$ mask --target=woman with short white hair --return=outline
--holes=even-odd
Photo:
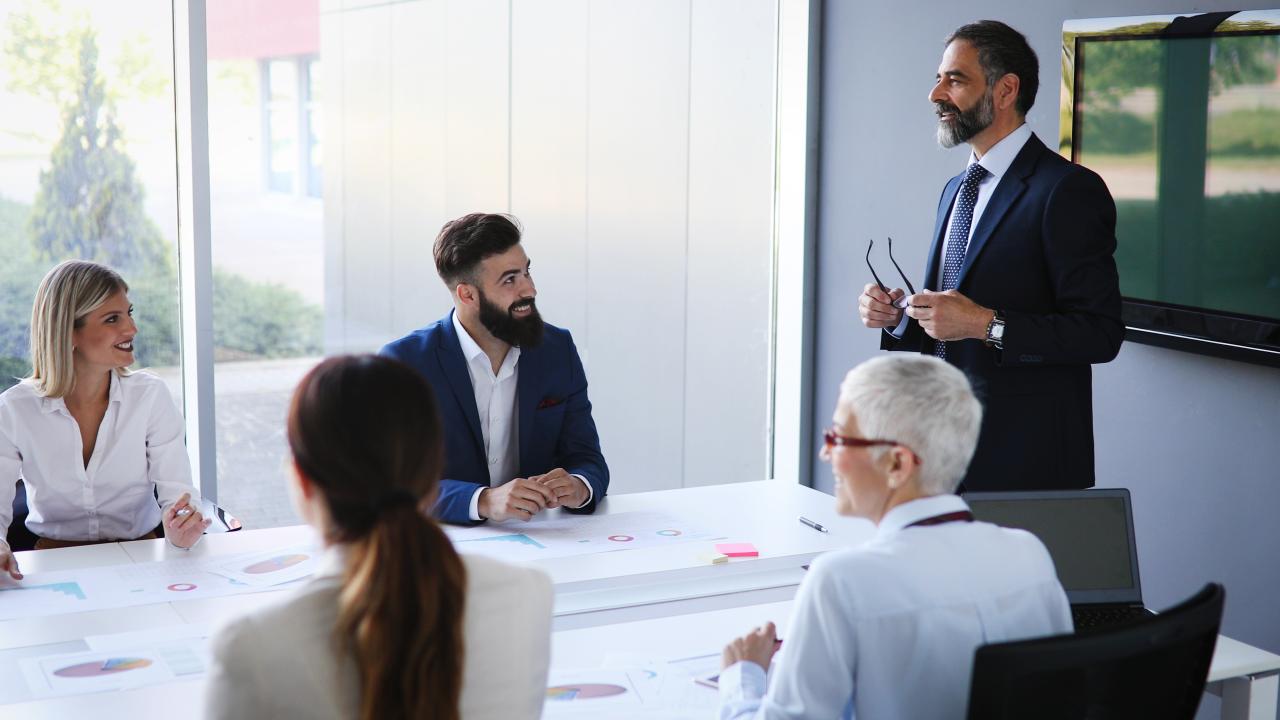
[[[961,371],[931,356],[897,354],[869,360],[850,371],[842,384],[832,427],[825,433],[821,458],[832,465],[838,513],[868,519],[878,526],[875,536],[863,545],[819,556],[797,593],[784,653],[768,691],[764,679],[779,642],[771,622],[725,647],[720,681],[722,718],[858,718],[922,720],[965,717],[974,650],[983,644],[1072,632],[1069,606],[1047,550],[1032,534],[975,521],[963,500],[954,494],[975,449],[983,411]]]
[[[137,331],[125,281],[112,269],[93,262],[70,260],[57,265],[41,280],[33,306],[30,339],[32,374],[0,395],[0,570],[19,580],[22,576],[5,538],[11,521],[16,480],[25,481],[29,510],[26,526],[38,536],[37,549],[156,537],[155,529],[163,522],[166,538],[177,547],[191,547],[210,524],[190,503],[195,491],[185,447],[183,419],[162,380],[146,372],[130,373]]]

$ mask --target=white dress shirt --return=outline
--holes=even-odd
[[[861,718],[867,720],[927,720],[965,717],[974,651],[979,645],[1072,632],[1073,626],[1068,603],[1047,550],[1032,534],[984,523],[958,521],[926,526],[906,527],[916,521],[968,508],[956,495],[942,495],[905,503],[892,509],[880,522],[876,535],[862,546],[823,554],[813,563],[798,592],[782,653],[767,696],[763,668],[752,662],[737,662],[720,676],[721,718]]]
[[[982,158],[978,159],[972,149],[966,167],[976,162],[989,172],[978,184],[978,192],[969,229],[968,241],[972,240],[974,232],[980,221],[984,211],[1000,181],[1033,133],[1025,122],[990,148]],[[940,257],[946,259],[955,213],[950,211],[946,228],[943,234],[943,244]],[[938,273],[934,279],[934,287],[941,289],[944,263],[938,262]]]
[[[518,362],[521,351],[519,347],[511,346],[495,374],[489,358],[459,320],[458,313],[453,311],[452,320],[466,364],[476,402],[487,461],[491,487],[497,487],[517,477],[519,462],[519,432],[517,415]],[[470,518],[477,521],[482,519],[479,513],[479,500],[483,487],[479,487],[473,494],[469,508]],[[583,506],[590,502],[594,491],[582,476],[574,475],[587,487],[588,497]]]
[[[518,362],[521,351],[519,347],[510,347],[495,375],[487,355],[461,323],[455,310],[451,318],[459,340],[472,386],[480,422],[491,486],[498,486],[516,477],[519,451],[516,405],[518,381]],[[471,499],[470,514],[471,520],[481,520],[478,507],[482,487],[476,490]]]
[[[1024,123],[989,149],[987,153],[979,160],[972,149],[966,167],[976,162],[989,172],[979,183],[967,242],[971,241],[975,230],[996,188],[1018,154],[1032,135],[1029,126]],[[945,259],[950,240],[954,212],[949,211],[947,223],[943,236],[940,258]],[[886,327],[885,331],[898,338],[903,336],[910,318],[904,312],[897,326],[891,330]],[[941,291],[945,263],[940,260],[932,286]],[[951,206],[953,211],[955,202],[959,196],[958,192]],[[966,255],[969,250],[966,243]]]
[[[206,684],[204,717],[211,719],[270,718],[274,720],[356,718],[360,687],[354,659],[337,655],[332,645],[345,556],[340,547],[331,548],[316,576],[283,600],[233,620],[216,630],[211,641],[213,659]],[[517,720],[539,718],[545,697],[550,648],[550,632],[553,592],[549,578],[539,570],[502,563],[491,558],[463,554],[467,583],[463,619],[464,661],[460,716],[469,720]]]
[[[200,497],[193,485],[189,460],[184,443],[185,423],[162,379],[143,371],[124,376],[112,371],[107,406],[87,468],[84,464],[81,430],[62,399],[39,396],[33,384],[23,381],[0,394],[0,544],[11,522],[16,479],[25,479],[29,511],[26,526],[39,537],[68,541],[130,540],[154,530],[161,521],[161,508],[176,502],[183,493],[190,493],[195,506]]]

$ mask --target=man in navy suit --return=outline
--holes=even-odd
[[[1038,60],[1023,36],[1003,23],[983,20],[959,28],[949,37],[930,98],[939,119],[938,142],[945,148],[967,142],[971,149],[969,168],[949,182],[942,193],[922,293],[908,296],[899,288],[889,292],[869,283],[859,299],[859,313],[864,326],[883,329],[881,348],[936,354],[967,372],[985,399],[980,441],[962,486],[965,491],[1082,488],[1094,485],[1091,365],[1115,358],[1123,338],[1115,247],[1115,205],[1101,177],[1047,149],[1023,121],[1038,90]]]
[[[544,509],[563,507],[569,512],[590,513],[607,492],[609,477],[592,414],[583,367],[569,331],[544,323],[535,306],[536,291],[517,225],[506,215],[476,213],[446,223],[434,243],[434,258],[438,272],[453,295],[454,309],[442,319],[384,346],[381,353],[412,365],[429,381],[438,399],[445,430],[445,469],[434,513],[444,521],[462,523],[514,518],[528,520]]]

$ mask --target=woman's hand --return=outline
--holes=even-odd
[[[726,669],[737,662],[744,661],[754,662],[767,672],[772,659],[782,642],[776,638],[776,627],[771,621],[744,636],[737,638],[724,648],[722,656],[722,669]]]
[[[172,545],[182,548],[189,548],[195,544],[211,523],[211,519],[206,519],[190,505],[190,493],[184,493],[177,502],[167,508],[164,513],[163,522],[166,537]]]
[[[0,542],[0,573],[6,572],[15,580],[21,580],[24,576],[19,570],[17,560],[8,546]]]

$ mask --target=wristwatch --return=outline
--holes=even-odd
[[[999,350],[1003,350],[1003,343],[1005,327],[1005,320],[999,310],[993,310],[993,317],[987,326],[984,343],[988,346]]]

